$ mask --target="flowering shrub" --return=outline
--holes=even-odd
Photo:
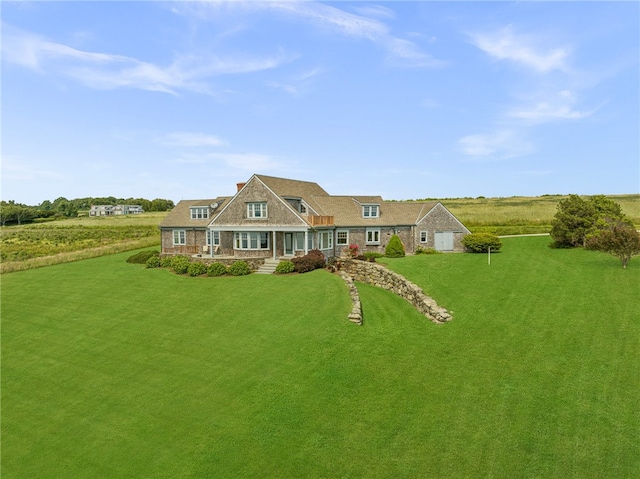
[[[344,253],[348,256],[352,258],[354,258],[358,256],[358,254],[359,248],[357,244],[351,244],[343,249]]]

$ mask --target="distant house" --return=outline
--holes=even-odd
[[[91,216],[103,216],[120,215],[137,214],[145,212],[140,205],[92,205],[89,214]]]
[[[312,249],[319,249],[327,256],[339,256],[348,245],[357,244],[361,252],[374,251],[383,253],[391,235],[396,234],[401,238],[407,253],[414,253],[418,247],[435,249],[441,251],[463,251],[462,237],[470,232],[460,221],[439,202],[388,202],[377,196],[331,196],[316,183],[254,174],[246,183],[238,183],[235,196],[180,201],[160,224],[163,254],[196,254],[242,258],[274,258],[300,256]]]

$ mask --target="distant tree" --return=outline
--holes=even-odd
[[[55,209],[57,214],[67,217],[74,217],[78,215],[78,210],[76,206],[71,202],[65,199],[54,202],[56,205]]]
[[[620,259],[624,269],[634,255],[640,254],[640,234],[630,222],[619,219],[606,219],[607,227],[600,229],[593,233],[587,236],[587,248],[602,251],[610,254]]]
[[[52,204],[49,200],[45,200],[38,207],[40,210],[47,211],[51,210],[53,208]]]
[[[559,202],[556,213],[552,221],[551,236],[554,240],[553,247],[585,247],[587,236],[594,233],[598,230],[606,227],[605,218],[624,220],[624,215],[619,204],[603,195],[596,196],[584,199],[577,195],[569,195],[569,197]]]

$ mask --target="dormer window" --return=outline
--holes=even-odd
[[[305,214],[307,213],[307,209],[305,205],[301,202],[300,205],[300,213]]]
[[[256,203],[247,203],[247,217],[254,219],[263,219],[267,218],[267,202],[258,202]]]
[[[366,218],[375,218],[379,217],[379,205],[363,205],[363,217]]]
[[[209,208],[207,207],[194,207],[190,208],[191,215],[191,219],[208,219],[209,217]]]

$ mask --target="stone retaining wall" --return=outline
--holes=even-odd
[[[421,313],[435,323],[439,324],[447,322],[453,319],[451,313],[439,306],[433,299],[426,295],[421,288],[400,275],[379,264],[350,259],[341,259],[336,262],[336,266],[343,278],[347,277],[352,281],[359,281],[374,285],[397,294],[411,303]],[[359,297],[355,300],[352,294],[353,309],[348,319],[356,318],[359,313],[359,324],[363,323]]]

